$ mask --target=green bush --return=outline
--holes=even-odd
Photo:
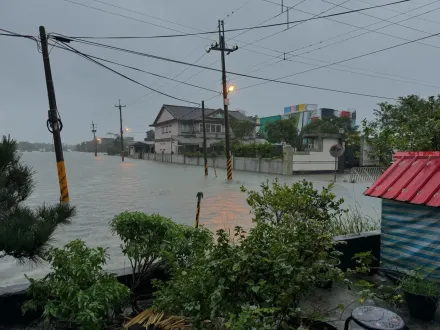
[[[186,152],[185,151],[184,156],[188,158],[192,158],[203,157],[203,153],[197,151],[197,152],[192,153],[190,152]]]
[[[261,192],[249,190],[242,186],[240,191],[248,193],[247,202],[252,209],[254,216],[254,220],[259,220],[279,223],[285,216],[292,220],[305,220],[309,219],[323,221],[330,224],[347,211],[339,208],[344,201],[342,198],[336,200],[336,196],[331,190],[334,185],[330,184],[323,188],[321,192],[314,188],[312,182],[304,180],[288,185],[279,183],[277,178],[269,184],[269,180],[261,184]]]
[[[122,307],[128,301],[129,289],[124,285],[118,282],[114,275],[104,272],[102,268],[106,261],[107,255],[104,248],[88,248],[82,240],[74,240],[62,248],[51,248],[47,254],[46,258],[51,264],[53,271],[40,280],[29,278],[30,285],[26,293],[32,298],[23,305],[23,311],[36,310],[40,307],[44,308],[43,315],[47,323],[52,320],[69,322],[81,329],[94,330],[101,329],[103,325],[113,313]]]
[[[233,144],[231,148],[232,154],[237,157],[263,158],[273,158],[283,156],[279,151],[278,153],[277,147],[273,145],[268,143],[260,144],[252,143],[254,144]]]
[[[175,223],[170,219],[157,214],[153,214],[149,215],[141,212],[124,212],[114,217],[110,224],[111,232],[117,234],[122,242],[121,246],[123,254],[127,256],[131,265],[133,277],[133,281],[131,286],[133,293],[141,282],[148,274],[151,270],[154,264],[159,261],[163,251],[167,249],[169,242],[176,234],[177,227]],[[133,308],[137,309],[135,296],[133,296],[132,304]]]
[[[273,308],[277,310],[273,316],[276,320],[281,320],[289,316],[296,315],[299,299],[307,295],[317,282],[322,279],[322,268],[326,269],[326,279],[340,279],[343,273],[334,266],[337,262],[337,254],[333,249],[333,239],[327,232],[326,224],[321,221],[294,222],[283,220],[276,224],[259,220],[246,236],[241,228],[237,227],[233,236],[223,230],[217,231],[217,242],[208,247],[205,253],[198,254],[189,266],[176,268],[171,276],[171,280],[165,283],[156,283],[158,289],[154,304],[155,308],[172,314],[190,317],[196,327],[206,320],[214,320],[240,314],[243,306],[256,306],[256,308]]]

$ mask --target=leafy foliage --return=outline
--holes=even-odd
[[[371,146],[371,151],[368,152],[370,157],[375,160],[380,165],[388,166],[392,158],[392,154],[396,151],[433,151],[440,150],[440,98],[431,96],[427,100],[415,95],[408,96],[399,98],[397,104],[393,105],[386,103],[379,103],[380,109],[374,111],[375,118],[372,122],[363,121],[362,126],[362,131],[367,143]]]
[[[155,137],[155,131],[153,129],[149,129],[151,130],[146,131],[146,138],[145,136],[144,141],[154,141]]]
[[[75,212],[75,208],[67,205],[58,205],[50,206],[44,205],[33,209],[23,204],[26,199],[31,195],[34,186],[34,182],[32,177],[34,173],[30,167],[21,163],[17,143],[9,138],[3,137],[0,147],[0,258],[7,256],[11,256],[21,261],[27,260],[38,261],[43,258],[48,249],[50,241],[54,232],[59,225],[68,225]]]
[[[301,143],[297,126],[297,120],[294,118],[290,118],[288,119],[280,120],[273,122],[268,123],[265,129],[267,133],[267,138],[268,142],[273,143],[281,143],[283,142],[293,147],[298,147]]]
[[[236,227],[233,234],[224,230],[218,230],[216,234],[217,239],[215,243],[204,244],[206,249],[200,249],[190,263],[174,266],[170,282],[156,282],[157,290],[154,307],[158,310],[175,315],[182,315],[191,318],[195,326],[201,327],[204,320],[227,319],[226,326],[234,330],[249,329],[245,323],[251,324],[257,329],[273,329],[286,323],[288,319],[299,315],[298,303],[300,298],[305,296],[314,288],[315,284],[328,280],[342,280],[344,275],[337,267],[339,253],[335,251],[332,233],[328,229],[332,216],[330,212],[339,213],[339,201],[335,201],[328,187],[319,194],[308,182],[302,182],[289,186],[280,186],[276,180],[271,188],[268,182],[262,185],[264,193],[249,192],[248,201],[255,215],[255,226],[247,233],[240,227]]]
[[[282,155],[277,150],[276,146],[268,143],[260,144],[252,143],[254,144],[234,144],[231,149],[234,156],[238,157],[267,158],[271,158],[276,157]]]
[[[114,217],[110,223],[111,233],[116,233],[122,241],[121,247],[123,252],[129,259],[132,269],[133,278],[132,289],[134,290],[140,283],[143,278],[149,273],[154,263],[158,261],[162,252],[166,247],[168,240],[171,236],[170,231],[175,230],[175,225],[171,219],[163,217],[158,214],[153,214],[149,215],[141,212],[124,212]]]
[[[54,320],[72,323],[82,329],[92,330],[101,328],[109,316],[109,312],[121,307],[129,295],[129,288],[119,283],[113,275],[104,272],[102,268],[106,261],[107,255],[103,248],[88,248],[82,240],[74,240],[66,245],[63,249],[51,248],[47,254],[47,259],[51,264],[53,271],[40,280],[28,278],[31,284],[26,293],[32,298],[23,305],[23,311],[34,310],[43,307],[43,316],[47,322]]]
[[[154,304],[157,309],[176,315],[191,317],[196,325],[208,319],[213,320],[219,317],[227,317],[232,314],[239,314],[242,310],[242,306],[255,306],[259,308],[276,308],[275,319],[279,321],[297,314],[298,301],[311,290],[319,280],[332,278],[337,279],[341,278],[341,272],[334,266],[337,262],[337,253],[333,251],[333,239],[327,232],[325,224],[315,220],[294,223],[284,220],[278,224],[259,221],[246,237],[242,229],[237,227],[233,237],[224,230],[217,231],[217,243],[211,245],[204,254],[199,254],[192,264],[185,268],[181,267],[174,271],[170,281],[157,284],[158,288]]]
[[[430,297],[436,297],[434,298],[440,297],[440,285],[430,280],[423,275],[422,275],[420,271],[411,271],[407,276],[402,279],[400,283],[402,291],[410,293],[417,295],[422,295]]]
[[[356,128],[352,127],[351,122],[351,118],[345,117],[329,117],[327,118],[323,118],[317,119],[307,125],[303,127],[303,133],[320,133],[339,134],[339,129],[344,129],[344,134],[356,131]]]
[[[254,214],[254,219],[276,223],[280,222],[286,217],[292,220],[305,220],[312,219],[320,221],[332,221],[337,218],[347,210],[341,210],[340,206],[345,201],[341,198],[336,201],[336,196],[331,190],[334,185],[330,184],[323,188],[321,192],[314,188],[311,182],[304,180],[293,183],[290,187],[286,184],[280,184],[277,178],[270,184],[268,180],[261,184],[261,192],[249,190],[242,186],[241,191],[248,193],[247,202],[251,207]]]
[[[239,141],[244,139],[246,137],[252,136],[255,129],[255,122],[254,122],[250,120],[242,120],[232,119],[231,117],[231,128],[234,138],[234,139]]]

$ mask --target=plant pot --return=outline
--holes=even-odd
[[[325,289],[331,289],[332,287],[333,282],[332,280],[329,280],[325,281],[321,281],[317,282],[315,286],[318,288]]]
[[[437,309],[439,301],[439,297],[434,297],[422,295],[412,294],[414,293],[405,292],[405,299],[411,316],[417,319],[424,321],[431,321],[435,318],[435,313]]]
[[[305,322],[305,323],[307,326],[308,330],[338,330],[336,327],[326,322],[320,321],[310,321],[310,323]]]
[[[305,318],[290,318],[287,322],[289,329],[295,329],[301,325],[307,329],[310,330],[338,330],[336,327],[326,322],[322,321],[316,321]]]

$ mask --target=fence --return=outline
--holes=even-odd
[[[373,182],[377,180],[383,173],[386,169],[379,167],[354,167],[351,169],[350,176],[350,183],[363,182]]]
[[[292,175],[292,161],[283,161],[283,159],[248,158],[246,157],[234,157],[232,162],[234,170],[256,172],[284,175]],[[204,157],[189,157],[179,154],[150,153],[152,154],[144,154],[144,160],[152,160],[167,163],[173,163],[189,165],[202,166],[204,165]],[[215,168],[226,168],[226,159],[223,157],[215,158]],[[214,167],[214,161],[212,158],[208,158],[208,167]],[[292,159],[292,157],[285,157],[288,159]]]

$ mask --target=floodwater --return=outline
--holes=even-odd
[[[244,185],[248,188],[258,189],[261,182],[267,179],[275,179],[274,175],[246,172],[234,172],[234,180],[227,183],[225,170],[217,169],[217,178],[214,174],[213,169],[209,168],[209,176],[205,178],[203,167],[161,163],[152,161],[128,159],[122,164],[119,157],[100,155],[96,158],[90,153],[65,152],[65,159],[71,204],[76,205],[78,213],[71,225],[58,229],[55,235],[54,245],[61,246],[74,239],[80,238],[86,241],[89,246],[106,246],[111,257],[106,268],[112,270],[128,267],[128,261],[120,254],[120,240],[109,232],[108,224],[112,217],[121,212],[135,210],[150,213],[156,213],[172,218],[175,222],[193,225],[196,211],[196,195],[200,190],[204,195],[201,205],[200,222],[210,229],[233,228],[236,224],[248,228],[251,224],[251,217],[246,201],[246,195],[240,192],[240,186]],[[29,205],[40,205],[44,203],[56,203],[59,199],[59,192],[55,159],[54,153],[28,152],[23,154],[22,160],[34,168],[36,185],[34,193],[27,201]],[[358,206],[364,214],[378,219],[380,212],[380,201],[362,195],[367,185],[346,183],[347,177],[340,176],[333,190],[337,196],[344,198],[346,207]],[[41,277],[48,272],[48,266],[30,264],[18,265],[13,258],[5,258],[0,261],[0,287],[16,284],[26,283],[25,274],[31,277]],[[321,188],[333,180],[333,175],[286,176],[278,177],[281,182],[291,183],[304,178],[314,182],[315,187]]]

